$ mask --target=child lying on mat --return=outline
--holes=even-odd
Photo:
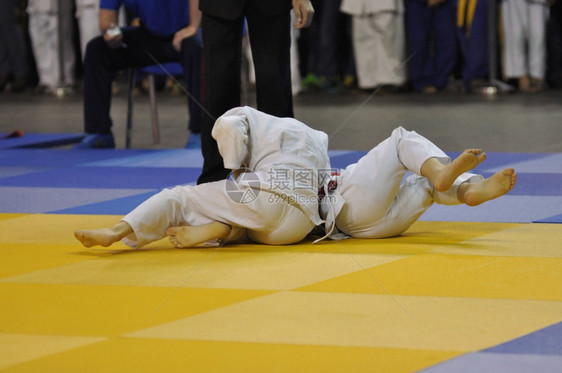
[[[410,227],[433,203],[478,205],[506,194],[516,183],[516,174],[512,168],[507,168],[486,179],[468,172],[487,158],[480,149],[467,149],[453,161],[429,140],[418,134],[400,127],[356,163],[336,172],[331,172],[327,152],[327,134],[312,129],[292,118],[277,118],[245,107],[230,110],[216,121],[212,134],[216,140],[226,168],[246,172],[239,175],[236,183],[226,180],[192,186],[181,186],[164,190],[144,202],[111,228],[75,231],[75,236],[85,246],[108,246],[120,240],[133,247],[139,247],[167,236],[176,248],[192,247],[213,240],[225,243],[250,241],[267,244],[291,244],[301,241],[317,226],[324,223],[326,235],[336,239],[347,236],[359,238],[377,238],[397,236]],[[402,184],[402,178],[408,170],[414,172]],[[305,179],[301,171],[307,171]]]

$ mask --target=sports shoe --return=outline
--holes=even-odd
[[[188,140],[185,147],[187,149],[200,149],[201,147],[201,137],[200,133],[191,133],[189,136]]]
[[[77,144],[72,148],[77,149],[92,149],[111,148],[111,149],[115,148],[115,144],[113,135],[109,134],[87,134],[85,138],[81,142]]]

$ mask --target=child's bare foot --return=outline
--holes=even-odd
[[[475,206],[487,201],[497,198],[509,192],[514,186],[516,184],[517,176],[513,168],[508,168],[494,174],[490,177],[480,182],[474,183],[463,183],[459,188],[459,200],[470,206]]]
[[[86,247],[90,247],[98,245],[105,247],[107,247],[120,240],[128,235],[133,233],[133,230],[129,224],[123,221],[122,221],[109,228],[104,228],[92,230],[79,230],[74,232],[75,237]]]
[[[200,242],[194,242],[195,240],[193,239],[194,227],[190,226],[179,226],[175,227],[169,228],[166,232],[171,243],[177,248],[185,248],[195,246]]]
[[[467,149],[449,164],[442,167],[440,171],[436,173],[434,177],[429,179],[437,191],[445,191],[449,189],[457,178],[462,174],[475,168],[475,167],[486,159],[486,154],[480,149]]]
[[[181,226],[169,228],[166,232],[169,236],[169,239],[176,248],[186,248],[195,246],[212,240],[226,238],[230,232],[232,228],[228,225],[217,221],[198,226]]]
[[[118,240],[115,233],[112,229],[108,228],[100,228],[102,229],[90,230],[80,230],[74,232],[75,237],[86,247],[92,247],[98,245],[105,247],[109,246]]]

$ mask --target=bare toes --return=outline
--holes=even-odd
[[[172,243],[174,247],[178,248],[182,248],[183,247],[179,241],[178,240],[176,236],[172,235],[170,235],[169,238],[170,242]]]
[[[480,163],[486,160],[487,156],[486,153],[482,152],[477,155],[477,162]]]
[[[484,152],[480,149],[469,149],[465,152],[472,154],[476,157],[476,162],[479,163],[483,162],[486,158],[487,156],[485,152]]]

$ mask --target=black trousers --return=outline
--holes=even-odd
[[[16,79],[26,77],[29,69],[27,48],[21,31],[18,26],[15,11],[20,0],[2,0],[0,3],[0,79],[6,78],[10,75]]]
[[[111,93],[112,83],[118,71],[128,68],[139,68],[157,64],[149,55],[150,53],[159,63],[170,62],[178,62],[182,64],[186,89],[194,98],[188,99],[189,119],[189,130],[195,133],[201,132],[201,110],[199,106],[201,99],[201,42],[196,36],[184,39],[181,45],[181,52],[176,51],[172,45],[173,35],[165,37],[154,35],[143,27],[122,29],[124,46],[116,49],[111,49],[101,36],[92,39],[87,45],[84,63],[84,118],[85,132],[92,134],[111,134],[112,121],[110,117]]]
[[[557,0],[550,8],[550,18],[547,30],[547,57],[548,55],[547,63],[546,80],[551,88],[562,89],[562,3]]]
[[[290,62],[290,12],[274,16],[263,15],[253,1],[248,3],[244,11],[238,18],[231,20],[213,17],[203,13],[202,24],[204,72],[204,105],[209,114],[203,115],[201,138],[204,161],[203,170],[198,180],[198,184],[226,178],[230,171],[223,167],[223,161],[219,153],[216,141],[212,138],[211,133],[215,120],[228,110],[241,105],[241,68],[243,25],[246,16],[256,76],[257,109],[272,115],[283,117],[293,117]]]
[[[337,75],[355,75],[355,64],[353,52],[352,36],[352,17],[339,11],[342,0],[325,0],[320,3],[317,22],[319,29],[316,49],[317,57],[315,64],[315,72],[321,77],[325,77],[332,78]]]

